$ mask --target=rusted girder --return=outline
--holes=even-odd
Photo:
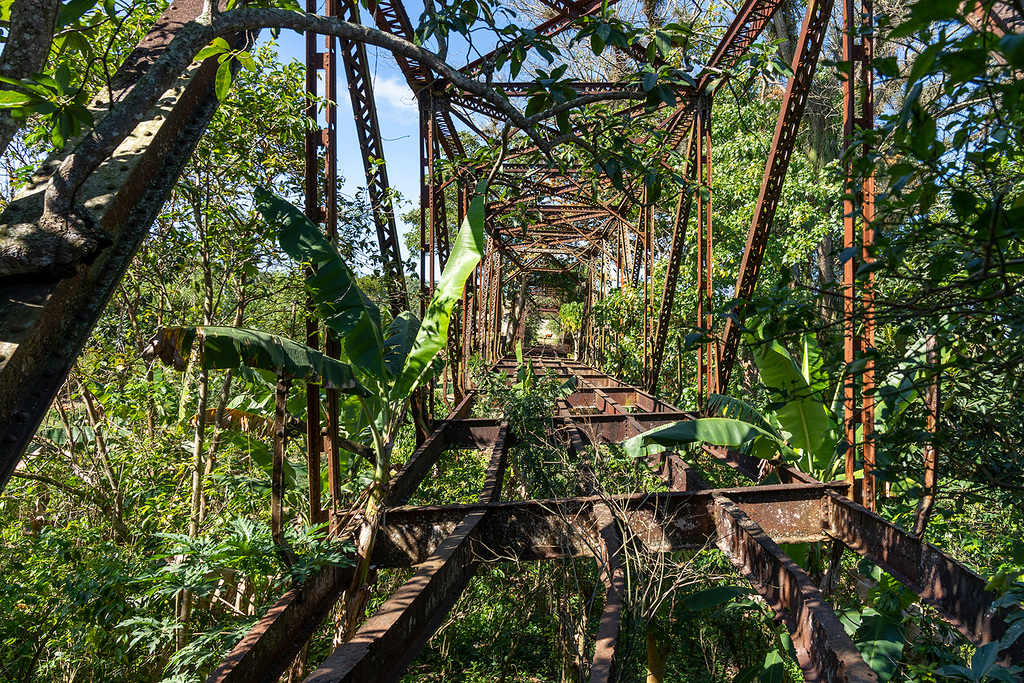
[[[717,545],[752,583],[787,626],[796,647],[798,660],[806,681],[865,683],[877,683],[877,676],[865,662],[834,611],[808,577],[744,511],[726,495],[715,494],[715,522],[717,530]]]
[[[666,267],[666,271],[652,349],[650,373],[647,382],[647,389],[656,394],[658,385],[673,308],[680,265],[682,260],[692,201],[688,188],[683,187],[679,193],[673,226],[673,236]],[[690,148],[687,155],[692,170],[697,164],[696,146],[691,136]]]
[[[591,667],[590,683],[611,683],[616,680],[616,666],[618,658],[618,648],[622,617],[626,604],[627,584],[622,559],[622,539],[618,529],[616,518],[608,504],[600,503],[595,506],[595,515],[600,543],[599,565],[605,589],[605,600],[599,624]]]
[[[402,668],[396,664],[420,646],[436,626],[429,621],[445,611],[478,562],[521,561],[593,556],[600,545],[597,507],[608,506],[644,551],[658,553],[704,548],[715,536],[715,495],[733,499],[753,522],[763,526],[764,533],[782,543],[821,540],[822,499],[837,485],[799,484],[722,490],[426,507],[388,508],[372,557],[377,567],[419,566],[417,573],[390,602],[391,607],[364,625],[366,638],[324,663],[313,680],[395,680]],[[350,570],[327,567],[303,585],[286,594],[228,656],[209,678],[208,683],[276,681],[351,579]]]
[[[399,243],[399,235],[396,224],[375,101],[369,63],[365,43],[341,40],[340,47],[366,180],[367,193],[376,229],[391,311],[394,317],[409,308]],[[360,23],[357,0],[327,0],[338,8],[341,19],[354,23]]]
[[[426,561],[471,511],[486,511],[474,553],[482,561],[527,561],[592,556],[599,545],[594,505],[610,504],[620,520],[647,552],[660,553],[703,548],[714,536],[714,521],[709,510],[714,506],[715,496],[724,495],[735,503],[776,542],[794,543],[826,540],[822,530],[825,494],[846,488],[841,482],[699,490],[462,505],[389,507],[372,558],[379,567],[414,566]]]
[[[206,683],[276,683],[304,645],[327,616],[344,589],[351,585],[353,569],[325,566],[303,585],[287,592],[256,624],[229,653],[207,679]]]
[[[472,551],[487,511],[473,509],[417,570],[414,576],[394,593],[377,612],[361,626],[351,641],[342,645],[306,679],[306,683],[368,683],[397,680],[440,625],[479,567]],[[499,499],[507,447],[507,425],[503,424],[493,448],[485,486],[480,496],[481,501],[493,501]]]
[[[752,297],[791,156],[830,18],[833,0],[810,0],[793,60],[794,75],[787,84],[759,194],[742,259],[734,298],[748,300]],[[715,388],[719,393],[726,387],[736,355],[740,332],[740,323],[731,315],[726,322],[722,337],[723,341]]]
[[[997,594],[985,589],[986,581],[933,546],[917,538],[850,500],[836,493],[827,497],[826,533],[876,564],[934,608],[972,642],[979,645],[1000,640],[1007,630],[1007,622],[990,607]],[[1016,662],[1024,661],[1024,640],[1019,639],[1010,649],[1001,653]]]
[[[212,58],[186,72],[106,161],[91,175],[77,197],[113,242],[89,264],[79,266],[74,275],[59,281],[23,279],[0,283],[0,490],[4,486],[49,407],[155,219],[219,104],[213,89],[218,60]],[[179,0],[169,7],[123,63],[111,81],[114,100],[119,100],[169,44],[177,30],[200,14],[204,5],[201,0]],[[50,159],[0,215],[0,231],[37,230],[44,193],[59,159]],[[231,36],[231,48],[241,48],[252,40],[253,36]],[[97,103],[97,118],[108,109],[103,103]]]

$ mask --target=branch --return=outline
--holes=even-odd
[[[91,492],[64,483],[45,475],[37,474],[21,470],[15,470],[12,474],[13,477],[40,482],[57,488],[80,499],[95,503],[106,511],[104,504]]]
[[[260,8],[235,10],[218,14],[204,14],[181,28],[173,40],[120,104],[90,131],[54,173],[45,194],[42,227],[64,233],[76,230],[95,231],[86,215],[74,216],[75,195],[88,177],[118,146],[193,60],[194,56],[216,37],[262,28],[284,28],[333,36],[346,40],[374,45],[425,65],[460,89],[486,101],[506,117],[508,122],[526,133],[542,152],[549,155],[552,145],[534,127],[535,123],[570,109],[606,99],[634,98],[632,93],[613,92],[583,96],[555,106],[528,119],[506,99],[487,85],[465,75],[433,53],[404,39],[386,32],[334,18],[281,9]]]

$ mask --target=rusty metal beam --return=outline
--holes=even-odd
[[[394,316],[409,308],[404,278],[404,272],[399,243],[399,234],[396,224],[375,101],[369,62],[365,44],[360,42],[340,40],[340,47],[366,180],[367,192],[376,229],[391,311]],[[354,23],[360,23],[357,0],[327,0],[342,19]]]
[[[657,392],[658,384],[672,315],[680,265],[682,260],[692,201],[688,188],[684,187],[680,191],[674,220],[672,241],[667,262],[666,272],[655,331],[651,359],[650,373],[647,379],[647,388],[653,393]],[[691,136],[690,150],[687,154],[691,168],[695,168],[697,163],[696,146]]]
[[[759,194],[742,259],[734,298],[749,300],[753,294],[791,156],[830,18],[833,0],[810,0],[793,60],[794,75],[787,84]],[[724,326],[722,350],[714,389],[720,393],[726,387],[736,355],[740,332],[740,323],[731,315]]]
[[[865,662],[837,616],[807,575],[779,547],[736,503],[724,495],[715,494],[714,514],[717,531],[717,545],[751,582],[788,628],[797,650],[797,658],[806,681],[865,683],[877,683],[877,676]]]
[[[283,673],[329,613],[342,592],[352,582],[352,568],[325,566],[304,584],[287,592],[256,624],[229,653],[207,679],[205,683],[277,683]]]
[[[845,544],[848,548],[869,559],[903,584],[936,610],[974,644],[979,645],[1000,640],[1007,630],[1007,622],[989,607],[998,594],[985,590],[986,581],[963,565],[949,557],[933,546],[915,537],[854,502],[837,494],[827,496],[826,533]],[[1024,641],[1018,640],[1015,645],[1003,654],[1018,662],[1024,661]]]
[[[623,613],[626,607],[627,585],[622,559],[622,539],[618,529],[616,519],[609,505],[602,503],[595,505],[595,516],[600,542],[600,555],[598,559],[605,590],[605,600],[595,642],[595,648],[591,666],[590,683],[611,683],[616,680],[619,638]]]
[[[218,63],[212,58],[186,72],[120,146],[91,176],[77,195],[99,225],[112,239],[112,244],[72,276],[58,282],[27,279],[0,283],[0,490],[4,486],[49,407],[168,196],[219,104],[213,88]],[[112,79],[114,98],[118,100],[169,44],[176,31],[201,13],[202,0],[181,0],[173,3],[126,59]],[[0,213],[0,230],[34,229],[42,210],[42,196],[58,160],[46,162],[29,185]],[[254,40],[254,36],[238,35],[229,39],[233,48],[240,48]],[[96,111],[97,118],[108,109],[100,103]]]
[[[703,548],[714,537],[714,523],[711,512],[716,496],[726,496],[735,503],[776,542],[813,542],[827,539],[822,529],[826,493],[846,489],[842,482],[829,482],[683,491],[462,505],[389,507],[373,555],[374,564],[381,567],[409,567],[427,561],[468,514],[475,511],[487,512],[474,551],[480,561],[526,561],[593,556],[599,544],[594,506],[610,504],[620,520],[649,552],[660,553]]]
[[[397,680],[440,625],[479,567],[479,562],[474,559],[473,547],[479,537],[486,510],[471,510],[453,531],[417,570],[415,575],[390,597],[382,607],[361,626],[352,640],[342,645],[306,679],[306,683],[339,683],[344,681],[371,683]],[[502,478],[507,447],[507,425],[503,424],[493,447],[488,474],[480,499],[488,503],[500,498]]]

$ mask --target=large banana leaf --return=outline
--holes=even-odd
[[[393,405],[399,405],[436,372],[435,359],[447,343],[448,328],[452,312],[457,302],[461,300],[466,281],[482,258],[484,246],[484,209],[486,194],[486,181],[480,181],[475,194],[420,327],[411,350],[393,387],[391,396]]]
[[[775,432],[774,428],[765,417],[752,405],[740,399],[716,393],[711,393],[707,405],[708,411],[718,417],[732,418],[748,422],[769,432]]]
[[[355,276],[342,259],[337,249],[316,225],[290,203],[262,188],[256,188],[256,206],[267,222],[278,227],[280,244],[286,253],[295,260],[315,266],[314,271],[306,275],[306,286],[316,306],[318,315],[341,341],[347,358],[356,368],[383,382],[389,378],[385,363],[385,348],[379,307],[358,287]]]
[[[802,348],[802,373],[811,390],[823,398],[829,384],[829,378],[823,362],[821,349],[814,335],[809,332],[804,332],[801,342]]]
[[[391,323],[385,331],[385,365],[392,376],[397,376],[404,364],[412,347],[420,327],[420,321],[411,311],[404,311]]]
[[[880,683],[887,683],[894,675],[902,657],[905,639],[905,632],[901,622],[868,606],[862,614],[860,626],[854,636],[854,641],[865,661],[877,675]]]
[[[773,391],[773,400],[781,404],[776,412],[783,435],[794,448],[799,449],[817,459],[827,434],[831,431],[833,426],[821,397],[808,382],[804,375],[803,370],[777,340],[771,339],[751,346],[756,364],[759,370],[762,382]]]
[[[158,357],[166,364],[183,371],[194,344],[199,344],[201,366],[205,369],[231,369],[245,366],[272,371],[278,375],[294,379],[320,381],[326,386],[348,394],[369,395],[356,377],[351,366],[331,358],[309,347],[278,336],[259,331],[240,328],[208,326],[204,327],[176,327],[162,328],[152,340],[143,355],[148,358]]]
[[[745,421],[729,418],[702,418],[698,419],[681,421],[658,427],[623,441],[624,452],[633,457],[645,456],[654,447],[661,449],[694,443],[706,442],[713,445],[729,447],[739,447],[759,439],[770,446],[770,449],[756,451],[762,456],[778,453],[786,460],[793,461],[798,456],[785,443],[774,434]]]

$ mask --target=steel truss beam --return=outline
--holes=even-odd
[[[365,43],[339,40],[364,170],[368,197],[375,224],[392,315],[396,316],[409,308],[397,229],[374,96],[370,68]],[[357,0],[327,0],[329,9],[346,21],[360,23]]]
[[[830,18],[833,0],[810,0],[792,63],[794,74],[787,84],[755,210],[742,259],[734,299],[749,300],[753,294],[791,156]],[[733,315],[726,322],[722,337],[722,350],[714,388],[720,392],[727,384],[736,356],[740,333],[740,325]]]
[[[185,72],[121,145],[91,176],[77,196],[112,241],[91,263],[80,266],[72,276],[56,282],[28,278],[0,283],[0,448],[0,490],[5,485],[140,246],[219,104],[214,89],[217,61],[211,58]],[[111,80],[111,99],[118,101],[164,50],[179,29],[200,14],[204,4],[199,0],[178,0],[168,8],[123,63]],[[38,230],[37,223],[42,210],[42,197],[50,175],[63,158],[49,160],[0,215],[0,225],[9,230]],[[234,50],[254,42],[255,35],[237,35],[228,40]],[[97,120],[108,111],[103,96],[91,105]]]
[[[426,642],[482,563],[596,557],[605,587],[605,603],[598,629],[590,680],[606,681],[614,670],[619,626],[627,602],[620,558],[624,538],[638,552],[660,553],[698,549],[715,542],[750,580],[794,636],[799,663],[807,680],[871,682],[877,680],[861,657],[833,611],[802,570],[780,550],[779,543],[818,542],[832,537],[879,564],[947,617],[976,643],[990,642],[1005,633],[1006,623],[985,609],[994,596],[984,591],[984,581],[953,561],[840,495],[848,486],[843,482],[821,483],[786,467],[780,471],[784,484],[713,490],[689,465],[673,454],[650,456],[651,465],[673,490],[659,493],[498,502],[510,437],[505,424],[498,420],[466,418],[472,401],[470,397],[446,420],[437,422],[432,437],[416,452],[391,485],[391,504],[408,498],[444,448],[489,449],[492,455],[478,504],[387,508],[372,559],[377,567],[417,567],[417,573],[362,627],[354,640],[338,649],[307,681],[394,681]],[[534,373],[549,371],[579,378],[579,389],[560,403],[551,428],[564,439],[571,457],[580,457],[592,443],[617,442],[659,424],[692,417],[642,391],[581,365],[535,356]],[[329,569],[283,598],[219,668],[210,681],[274,680],[289,664],[292,655],[348,579],[344,570]],[[757,469],[737,454],[713,448],[708,451],[751,474]],[[504,358],[493,369],[513,375],[517,362]],[[583,407],[591,407],[600,414],[576,415]]]

